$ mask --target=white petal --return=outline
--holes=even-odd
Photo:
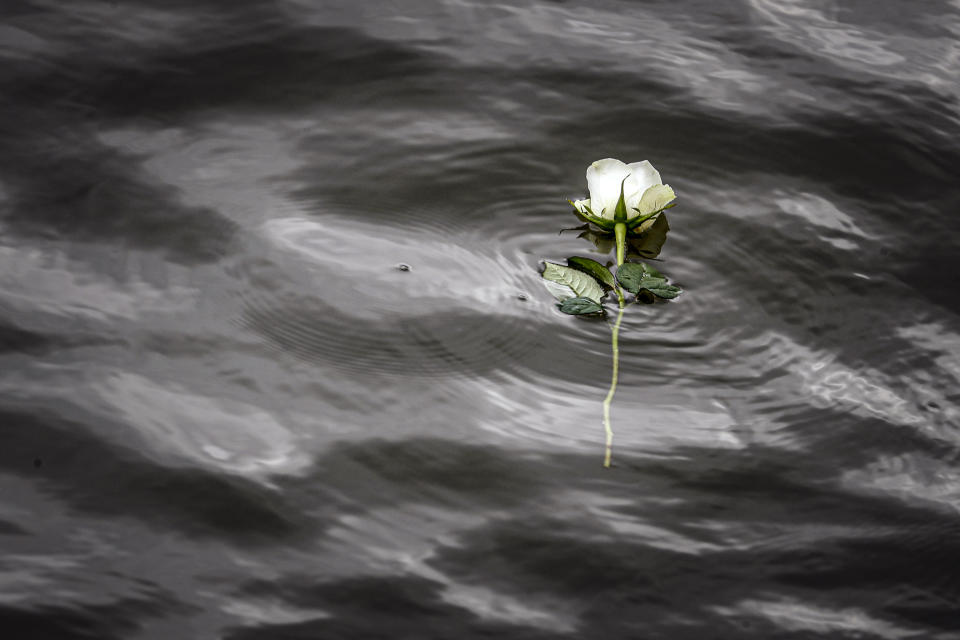
[[[647,189],[643,194],[638,203],[639,215],[645,215],[662,209],[675,199],[675,194],[672,188],[668,185],[656,184]]]
[[[573,202],[574,207],[581,213],[585,214],[589,213],[587,209],[591,208],[591,201],[589,198],[584,200],[577,200]]]
[[[634,209],[638,207],[642,195],[645,189],[640,187],[632,175],[624,182],[624,197],[628,218],[638,215]]]
[[[663,183],[660,174],[652,165],[648,160],[629,164],[628,169],[631,174],[632,180],[636,182],[636,188],[642,193],[652,186]]]
[[[641,197],[648,188],[661,183],[660,175],[647,160],[629,164],[627,169],[632,173],[624,185],[625,202],[629,218],[639,215],[634,210],[640,208]]]
[[[630,172],[626,164],[618,160],[607,158],[593,163],[587,168],[586,175],[592,208],[595,215],[610,219],[614,218],[616,206],[619,200],[621,185]]]

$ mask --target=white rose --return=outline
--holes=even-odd
[[[605,229],[611,229],[616,221],[618,206],[622,196],[624,205],[620,218],[631,229],[665,209],[676,197],[672,187],[663,184],[659,173],[647,160],[629,164],[610,158],[595,161],[587,168],[586,175],[590,198],[571,202],[578,213],[591,222]]]

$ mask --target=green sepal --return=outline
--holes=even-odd
[[[580,210],[575,206],[573,201],[568,199],[569,204],[570,203],[574,210],[575,215],[581,220],[592,224],[606,231],[612,231],[614,227],[615,222],[611,220],[595,215],[590,207],[586,207],[587,211],[586,213]]]
[[[651,259],[656,258],[665,242],[670,228],[664,212],[632,231],[627,232],[628,257],[632,256],[644,259]],[[609,253],[615,249],[615,237],[613,233],[602,229],[598,229],[593,225],[589,225],[576,237],[584,239],[592,243],[600,253]]]
[[[645,215],[640,215],[632,219],[627,222],[627,227],[629,231],[632,231],[651,218],[662,212],[660,211],[659,211]],[[639,209],[633,209],[639,213]]]
[[[591,216],[581,211],[575,204],[573,200],[567,199],[568,203],[572,206],[574,214],[577,218],[584,222],[589,223]]]
[[[614,222],[627,222],[627,212],[625,203],[624,190],[625,181],[630,176],[626,176],[621,183],[621,190],[618,202],[615,209]]]
[[[661,209],[646,215],[640,215],[628,221],[628,230],[632,231],[633,230],[648,220],[668,209],[674,207],[678,203],[671,203]],[[639,214],[640,210],[636,208],[632,209]]]

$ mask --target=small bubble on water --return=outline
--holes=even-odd
[[[525,294],[522,293],[517,295],[517,299],[520,301],[526,301],[528,300],[528,296]]]
[[[397,265],[396,269],[403,272],[407,272],[411,269],[409,265],[401,263],[401,264]]]

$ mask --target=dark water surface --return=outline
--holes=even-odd
[[[960,4],[954,1],[484,2],[33,0],[0,4],[0,632],[4,638],[230,639],[635,638],[643,639],[960,638],[960,103]],[[602,325],[562,316],[539,282],[537,262],[591,250],[561,227],[576,224],[564,199],[585,196],[584,167],[608,155],[630,162],[649,158],[680,195],[661,267],[688,292],[675,303],[632,309],[624,321],[622,379],[613,409],[616,467],[603,470],[600,404],[610,375],[609,334]]]

